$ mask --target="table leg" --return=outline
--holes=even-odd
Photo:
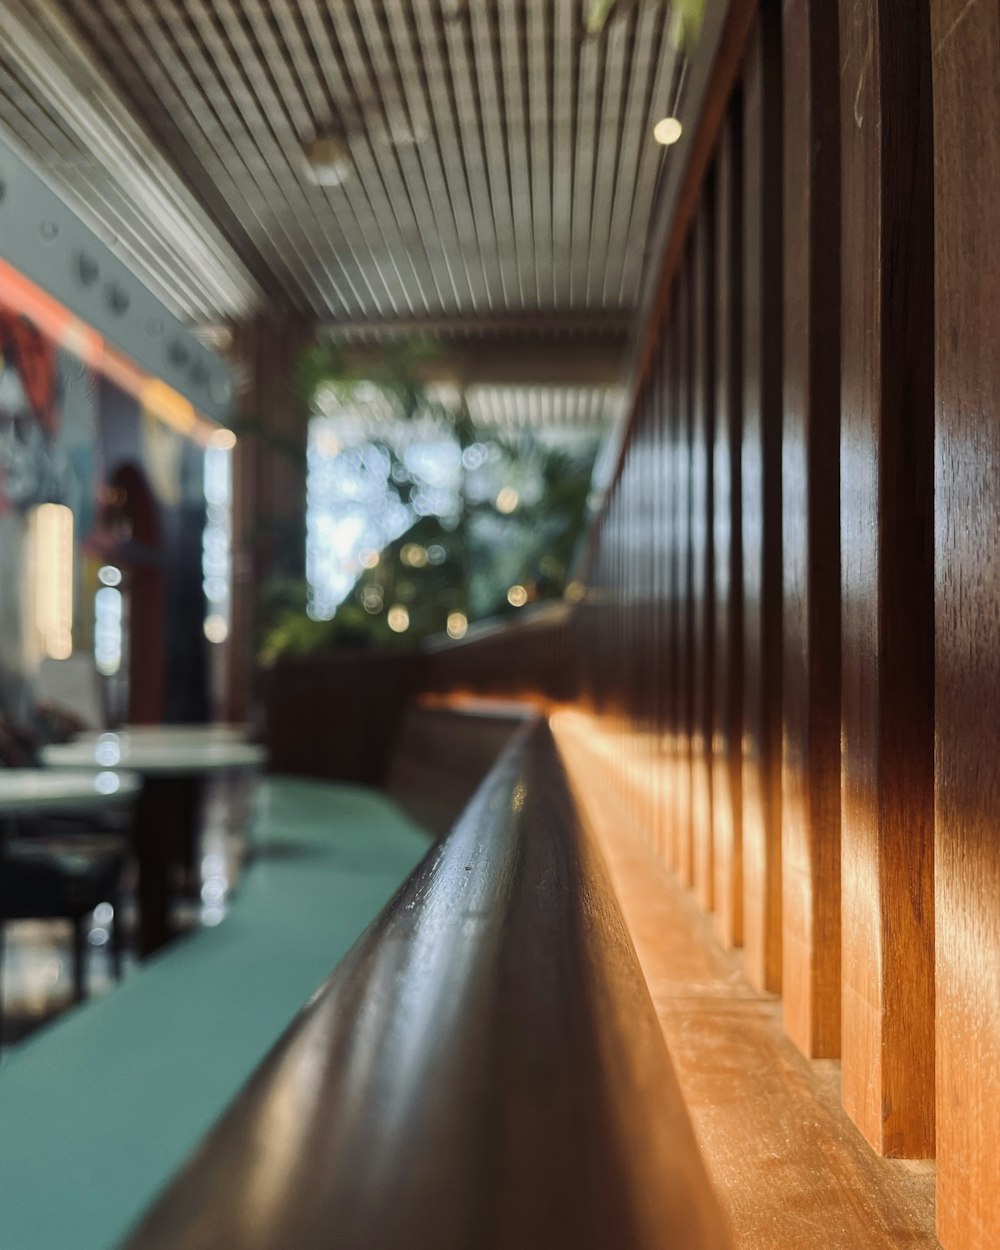
[[[135,811],[135,841],[138,866],[139,952],[143,958],[152,955],[176,935],[170,911],[176,877],[185,860],[185,850],[194,834],[199,808],[200,787],[197,778],[179,777],[147,778]]]

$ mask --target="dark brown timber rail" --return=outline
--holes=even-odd
[[[730,1244],[697,1147],[646,987],[602,860],[580,821],[547,725],[539,721],[516,735],[451,834],[436,847],[291,1028],[191,1161],[127,1243],[132,1250],[550,1250],[722,1250]]]

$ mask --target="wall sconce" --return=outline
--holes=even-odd
[[[29,544],[33,590],[34,622],[43,656],[58,660],[68,659],[72,654],[72,640],[74,589],[74,522],[72,510],[64,505],[48,503],[39,506],[32,511],[29,522]]]

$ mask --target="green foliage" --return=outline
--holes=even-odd
[[[349,409],[375,388],[395,421],[426,414],[447,423],[462,451],[476,444],[490,447],[499,479],[533,485],[514,512],[501,512],[495,499],[473,498],[465,484],[460,494],[460,516],[449,525],[433,515],[422,517],[383,551],[374,566],[363,571],[331,620],[314,620],[306,613],[307,589],[301,579],[275,581],[267,587],[260,601],[260,659],[269,664],[282,655],[307,654],[335,647],[410,647],[426,637],[443,633],[450,613],[462,613],[469,621],[514,612],[506,596],[511,585],[523,585],[530,601],[562,596],[584,526],[597,438],[577,451],[548,446],[525,434],[514,438],[489,437],[474,427],[464,401],[448,406],[433,401],[419,375],[436,352],[427,342],[391,344],[377,363],[358,373],[338,346],[326,341],[311,348],[299,363],[298,384],[311,399],[322,389],[335,395],[338,405]],[[404,503],[409,503],[415,486],[388,438],[379,442],[393,469],[392,486]],[[405,632],[393,632],[388,623],[393,608],[397,622],[402,608],[408,617]]]

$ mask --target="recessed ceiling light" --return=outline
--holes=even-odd
[[[353,165],[347,143],[338,135],[320,135],[304,144],[303,150],[311,180],[320,186],[339,186],[348,179],[353,171]]]
[[[656,142],[664,146],[674,145],[681,137],[683,130],[681,122],[676,117],[666,117],[655,124],[653,131],[653,135]]]

